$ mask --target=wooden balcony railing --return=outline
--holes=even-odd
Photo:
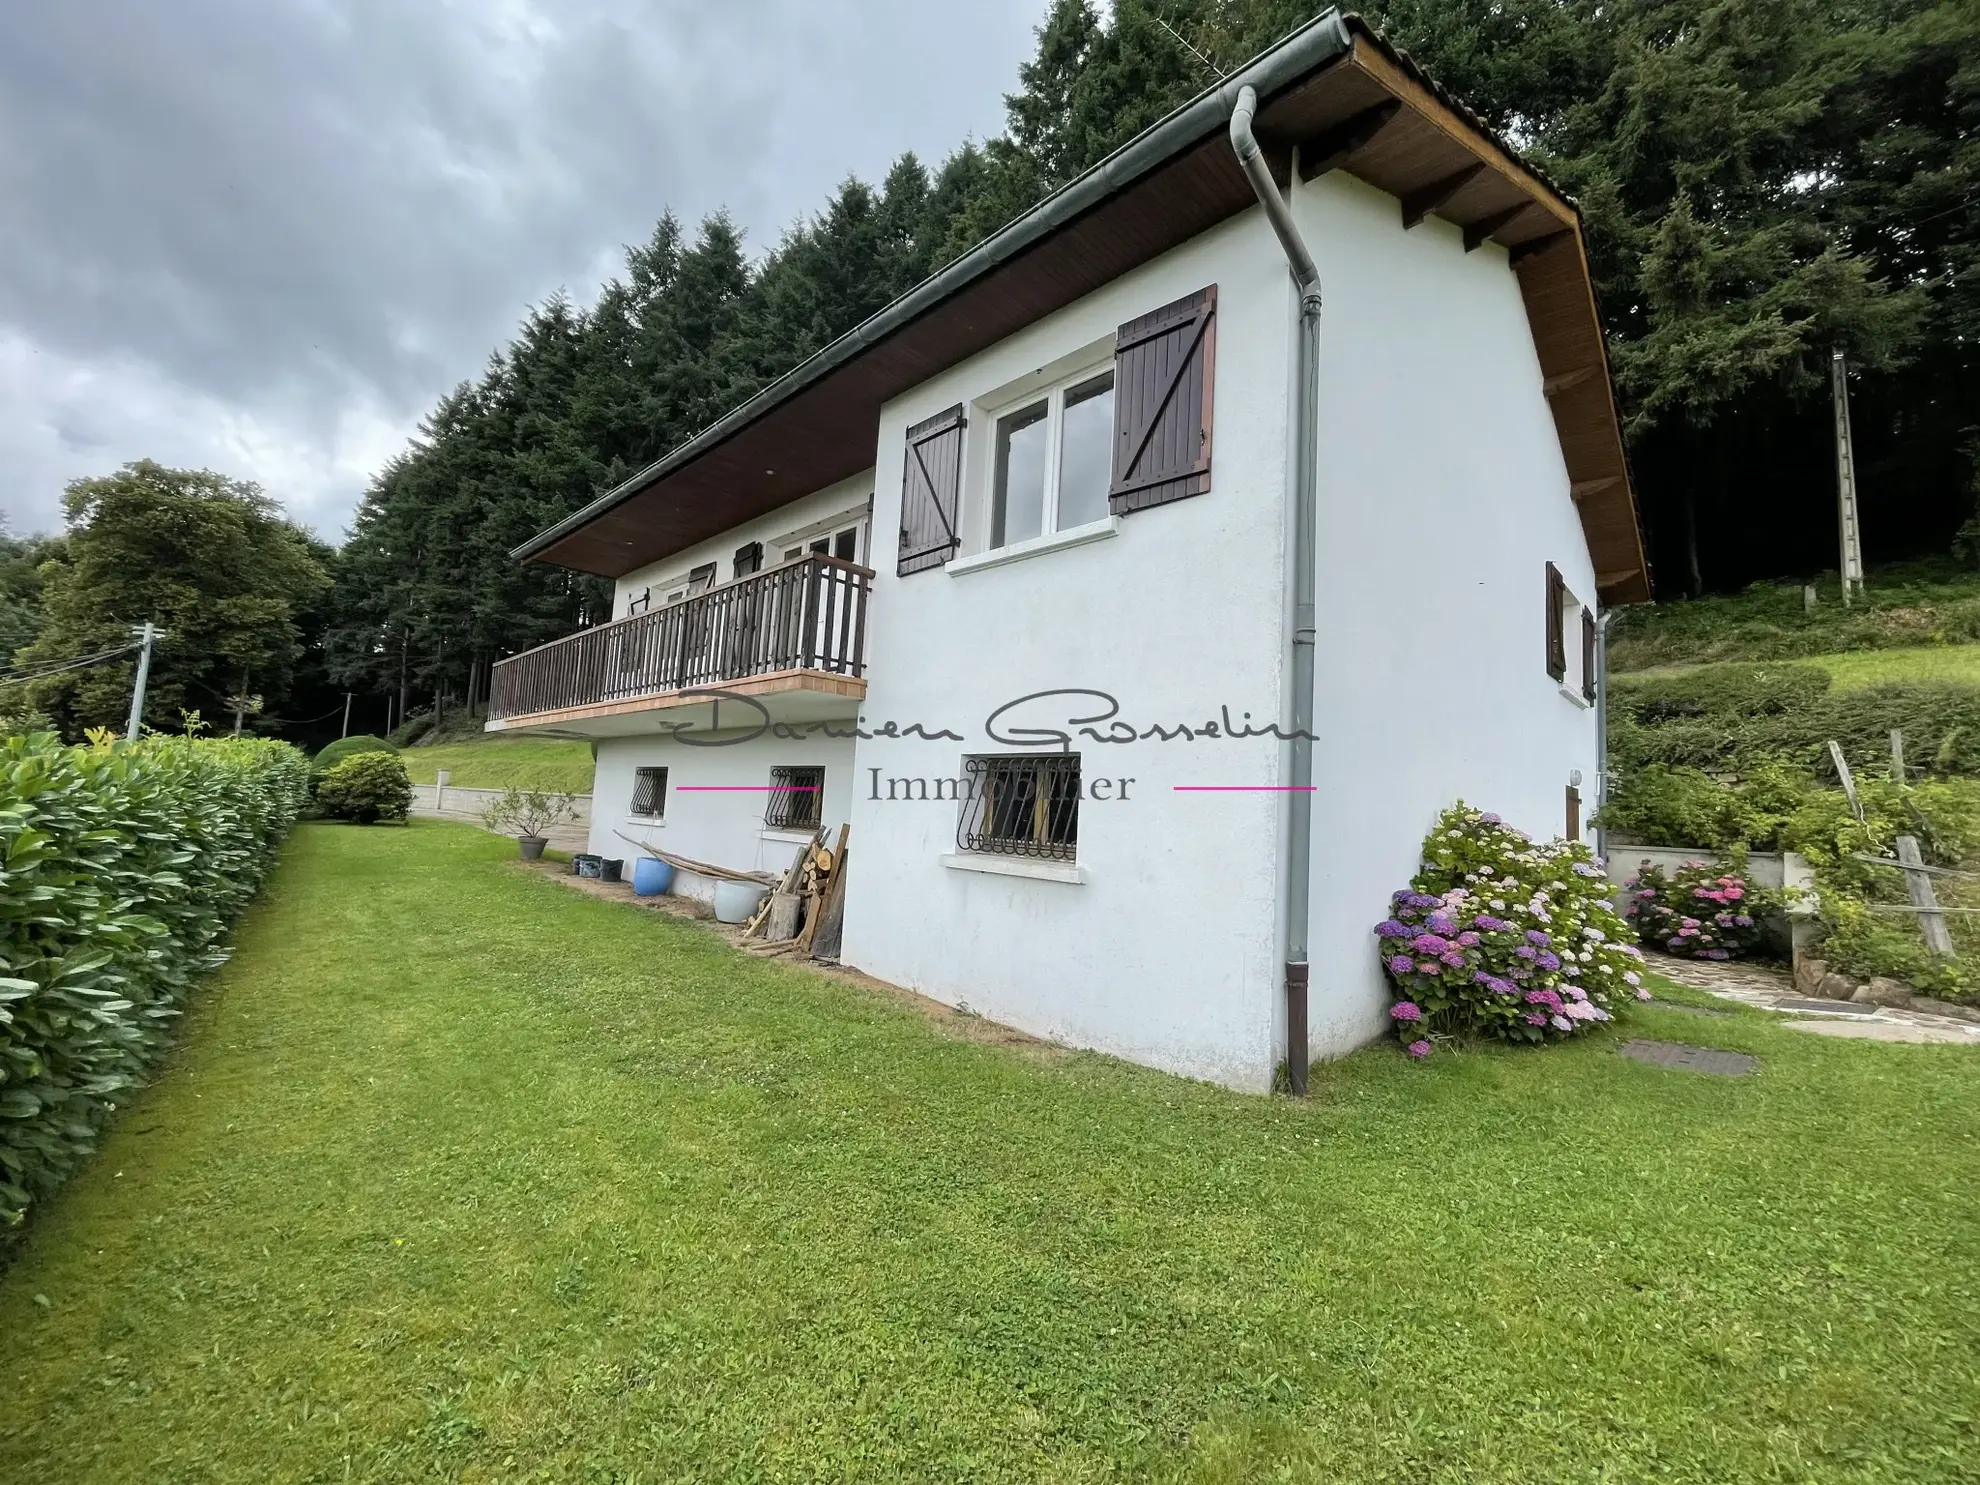
[[[810,670],[862,677],[866,607],[873,571],[822,554],[812,556],[741,579],[671,606],[587,629],[498,662],[493,671],[489,717],[499,719],[626,701],[777,672]]]

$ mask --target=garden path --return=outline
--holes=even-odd
[[[1980,1043],[1980,1025],[1896,1007],[1859,1006],[1848,1002],[1834,1002],[1835,1010],[1814,1010],[1814,1003],[1797,992],[1788,973],[1757,963],[1698,961],[1645,950],[1645,960],[1659,975],[1713,995],[1795,1017],[1783,1023],[1789,1028],[1834,1037],[1924,1043]]]

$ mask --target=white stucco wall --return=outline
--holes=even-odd
[[[822,819],[833,828],[849,819],[854,776],[852,740],[814,735],[797,740],[762,736],[730,746],[691,746],[666,738],[623,737],[599,740],[591,810],[590,851],[630,860],[638,854],[616,831],[673,854],[737,870],[759,869],[778,872],[789,866],[805,833],[767,832],[762,825],[769,796],[753,788],[768,784],[774,766],[822,765],[825,769]],[[669,768],[664,824],[629,814],[636,768],[653,766]],[[713,894],[709,878],[678,876],[673,891],[706,898]],[[682,785],[751,786],[751,792],[682,790]]]
[[[682,582],[697,565],[716,563],[718,585],[733,581],[735,551],[750,542],[762,542],[765,547],[764,567],[776,566],[783,555],[776,545],[779,539],[826,519],[866,505],[873,489],[873,474],[869,471],[825,488],[616,580],[613,618],[626,617],[628,600],[651,586],[659,588]],[[882,540],[884,551],[891,557],[891,536]],[[862,546],[861,561],[868,559],[870,553]]]
[[[960,732],[965,742],[873,739],[859,744],[844,958],[873,974],[1041,1034],[1245,1088],[1267,1087],[1274,1064],[1276,795],[1173,792],[1176,785],[1276,783],[1280,750],[1271,740],[1081,744],[1083,774],[1134,779],[1127,800],[1083,805],[1077,846],[1084,884],[957,871],[939,859],[955,850],[956,804],[873,800],[871,776],[956,777],[964,753],[1019,751],[988,740],[984,720],[999,705],[1044,688],[1091,688],[1112,694],[1135,727],[1215,719],[1221,704],[1267,722],[1279,713],[1283,646],[1282,499],[1290,293],[1276,246],[1254,214],[1213,231],[935,378],[883,410],[875,476],[878,576],[870,609],[868,728],[888,719]],[[1211,492],[1122,518],[1114,537],[983,570],[895,575],[905,427],[958,402],[968,403],[1111,335],[1119,324],[1215,282],[1220,287]],[[971,415],[964,528],[978,531],[991,420]]]
[[[1496,245],[1465,254],[1459,229],[1434,218],[1403,233],[1394,199],[1337,172],[1302,189],[1295,209],[1325,276],[1320,477],[1315,832],[1311,933],[1311,1044],[1316,1057],[1342,1052],[1386,1030],[1386,998],[1369,931],[1417,867],[1421,839],[1440,810],[1460,797],[1543,838],[1561,834],[1570,771],[1581,770],[1585,818],[1595,799],[1597,740],[1593,710],[1565,696],[1545,671],[1545,563],[1553,561],[1578,599],[1591,601],[1595,583],[1515,276]],[[1569,681],[1579,686],[1579,629],[1569,639]]]

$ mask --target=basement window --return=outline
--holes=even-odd
[[[965,786],[957,837],[958,847],[965,852],[1072,861],[1076,855],[1080,785],[1080,759],[1077,754],[1042,756],[972,756],[964,759]]]
[[[773,767],[771,771],[769,799],[763,823],[767,829],[799,831],[817,830],[822,818],[822,795],[825,769],[821,766]]]
[[[668,770],[664,767],[643,767],[636,770],[630,813],[635,817],[657,820],[664,818]]]

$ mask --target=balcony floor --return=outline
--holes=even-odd
[[[679,729],[701,732],[754,730],[769,722],[803,723],[855,719],[867,688],[865,679],[824,671],[799,669],[767,673],[685,690],[672,690],[493,720],[484,729],[492,733],[550,733],[590,737],[632,736]]]

